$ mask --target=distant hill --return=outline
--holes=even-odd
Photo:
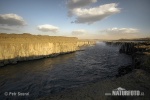
[[[130,39],[120,39],[116,41],[150,41],[150,37],[145,37],[147,38],[142,38]]]

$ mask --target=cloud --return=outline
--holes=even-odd
[[[38,30],[44,32],[52,32],[56,33],[59,29],[58,27],[52,25],[46,24],[44,25],[40,25],[38,26]]]
[[[138,29],[130,28],[111,28],[101,31],[104,32],[108,34],[114,34],[112,35],[119,34],[134,34],[139,32],[139,30]]]
[[[147,37],[142,33],[141,35],[141,30],[134,28],[107,28],[109,29],[105,29],[98,31],[87,31],[83,29],[75,30],[71,32],[73,33],[69,36],[74,36],[79,38],[82,39],[94,39],[109,40],[124,39],[129,39],[143,37]]]
[[[92,3],[94,3],[98,1],[96,0],[69,0],[67,4],[67,7],[70,9],[78,8],[86,6]]]
[[[0,31],[3,32],[19,32],[21,28],[22,27],[11,26],[3,25],[5,26],[1,25],[0,26]]]
[[[72,35],[82,35],[86,33],[86,30],[80,29],[78,30],[76,30],[72,31]]]
[[[102,39],[118,39],[125,38],[123,39],[137,38],[140,36],[140,30],[139,30],[135,28],[108,28],[110,29],[101,30],[97,36],[98,37]]]
[[[0,24],[2,25],[15,26],[22,26],[26,25],[26,23],[22,17],[16,14],[0,14]]]
[[[12,31],[14,31],[14,29],[9,28],[5,27],[0,27],[0,30]],[[15,30],[15,31],[16,31],[17,30]]]
[[[71,15],[74,15],[76,18],[76,20],[72,22],[75,23],[86,23],[91,24],[95,22],[99,21],[107,17],[120,12],[120,9],[116,7],[119,5],[115,3],[111,3],[109,4],[105,4],[100,6],[87,9],[85,8],[76,8],[69,11],[70,16]]]

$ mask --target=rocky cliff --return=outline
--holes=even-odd
[[[3,66],[10,63],[16,63],[17,61],[21,61],[28,60],[37,59],[45,57],[49,57],[54,56],[65,53],[73,52],[80,49],[81,46],[94,44],[96,42],[92,41],[88,41],[78,40],[77,38],[73,37],[55,37],[35,35],[25,34],[4,34],[0,34],[0,66]]]
[[[124,53],[130,55],[132,58],[132,64],[127,66],[121,66],[118,70],[118,75],[116,76],[121,76],[126,74],[130,72],[132,72],[132,70],[136,69],[140,69],[144,70],[148,72],[150,72],[150,66],[149,68],[150,64],[150,41],[144,41],[140,42],[142,41],[136,42],[125,41],[123,42],[118,41],[116,42],[117,41],[114,41],[110,42],[106,42],[106,44],[111,45],[120,45],[119,53],[120,51],[120,53]]]

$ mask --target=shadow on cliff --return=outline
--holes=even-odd
[[[47,55],[37,55],[39,56],[34,55],[27,57],[16,57],[12,59],[10,59],[0,60],[0,67],[3,67],[9,64],[16,64],[18,62],[22,62],[26,61],[35,60],[46,58],[54,58],[55,57],[64,55],[73,53],[76,51],[72,51],[70,52],[66,52],[58,53]],[[80,51],[80,50],[79,49],[79,51]]]

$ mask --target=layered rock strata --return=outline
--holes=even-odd
[[[21,61],[37,59],[45,57],[50,57],[55,56],[61,54],[72,52],[74,52],[80,49],[81,46],[90,45],[95,44],[95,41],[90,41],[80,40],[74,37],[57,37],[51,36],[53,37],[47,36],[34,35],[26,34],[5,34],[0,34],[0,66],[3,66],[10,63],[16,63],[17,61]]]

